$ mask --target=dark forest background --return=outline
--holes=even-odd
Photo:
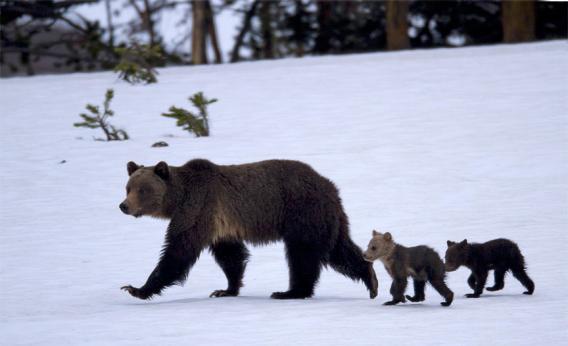
[[[16,1],[0,0],[1,47],[0,52],[1,76],[62,72],[113,69],[126,55],[151,56],[152,66],[237,62],[244,60],[273,59],[295,56],[337,54],[420,48],[449,47],[567,38],[568,2],[514,1],[354,1],[288,0],[284,1],[236,0],[41,0]],[[233,11],[240,19],[232,47],[223,52],[219,49],[216,18],[224,11]],[[166,11],[181,11],[185,18],[175,25],[187,27],[188,34],[178,42],[167,42],[157,25]],[[73,9],[89,3],[104,5],[107,20],[96,20],[77,14]],[[135,14],[126,24],[117,25],[117,19],[128,9]]]

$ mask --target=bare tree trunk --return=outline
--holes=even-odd
[[[154,29],[154,23],[152,17],[152,10],[148,0],[144,0],[145,10],[144,15],[145,13],[145,21],[147,30],[150,37],[150,47],[154,47],[156,43],[156,37]]]
[[[243,21],[243,25],[235,41],[235,45],[234,46],[231,54],[231,58],[230,62],[236,62],[240,60],[239,52],[246,34],[249,30],[251,25],[251,21],[253,17],[260,2],[259,0],[255,0],[248,11],[246,13]]]
[[[319,0],[316,2],[317,6],[317,13],[318,31],[315,43],[314,51],[319,54],[327,53],[331,50],[330,39],[331,26],[329,22],[332,12],[332,3],[324,0]]]
[[[143,10],[139,7],[135,0],[129,0],[130,3],[134,8],[141,20],[143,25],[147,32],[149,36],[149,44],[152,48],[156,43],[156,36],[154,30],[154,23],[152,17],[152,10],[148,0],[144,0],[145,9]]]
[[[387,0],[386,3],[386,23],[387,45],[387,50],[397,50],[409,48],[408,29],[407,17],[409,4],[407,1]]]
[[[274,58],[273,43],[274,38],[272,29],[271,25],[272,21],[272,1],[263,1],[260,10],[261,27],[263,44],[262,48],[262,52],[263,58],[268,59]]]
[[[517,1],[509,1],[501,1],[502,11],[502,16],[503,38],[504,42],[510,43],[517,42],[531,41],[535,39],[535,3],[533,0]]]
[[[192,28],[192,49],[191,53],[192,57],[192,63],[197,65],[198,64],[207,64],[206,41],[206,31],[207,27],[206,18],[206,5],[204,1],[196,0],[192,0],[193,23]]]
[[[295,41],[296,45],[295,49],[297,57],[303,57],[304,53],[304,43],[305,33],[303,32],[303,28],[301,24],[301,19],[298,19],[297,25],[294,30],[297,35]],[[296,0],[295,3],[296,16],[299,18],[305,13],[304,10],[302,0]]]
[[[105,0],[106,13],[107,17],[107,24],[109,32],[109,39],[108,43],[110,48],[114,50],[114,26],[112,20],[111,0]]]
[[[210,0],[205,1],[206,5],[207,30],[207,31],[210,38],[212,47],[214,51],[215,57],[215,63],[219,64],[222,63],[222,56],[217,37],[216,26],[215,27],[214,15],[212,10]]]

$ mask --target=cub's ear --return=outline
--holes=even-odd
[[[455,242],[448,240],[447,241],[447,246],[449,247],[456,244]]]
[[[466,245],[467,245],[467,239],[463,239],[465,240],[461,241],[459,245],[463,246]]]
[[[127,163],[127,168],[128,174],[129,176],[133,174],[136,170],[138,170],[141,166],[138,165],[132,161],[131,161]]]
[[[386,232],[383,237],[385,237],[383,238],[387,241],[391,241],[392,239],[392,234],[391,236],[390,232]]]
[[[164,180],[167,180],[169,177],[169,167],[167,163],[163,161],[160,161],[154,168],[154,173]]]
[[[378,234],[380,233],[375,230],[373,230],[372,233],[373,237],[374,236],[380,235]]]

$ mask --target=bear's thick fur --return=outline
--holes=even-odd
[[[244,242],[259,245],[281,240],[285,242],[290,278],[288,291],[272,293],[272,298],[283,299],[311,297],[323,266],[329,265],[342,274],[354,280],[363,280],[373,299],[377,294],[377,280],[371,264],[364,261],[361,249],[350,240],[348,222],[337,189],[333,183],[316,172],[308,165],[297,161],[272,160],[240,165],[221,166],[202,159],[195,159],[179,167],[168,166],[164,161],[152,167],[143,167],[129,161],[127,167],[130,178],[127,184],[127,198],[119,207],[124,213],[138,217],[144,215],[170,219],[161,258],[145,284],[140,288],[129,286],[122,287],[135,297],[145,299],[161,293],[163,289],[174,284],[183,282],[202,251],[208,247],[228,279],[228,289],[215,291],[210,295],[217,297],[238,295],[249,254]]]
[[[527,290],[523,294],[532,295],[535,289],[535,285],[526,272],[526,267],[524,258],[517,244],[507,239],[502,238],[489,241],[481,244],[473,243],[468,243],[465,239],[459,243],[448,240],[447,243],[448,248],[445,255],[445,261],[446,271],[456,271],[462,264],[471,270],[471,274],[468,279],[468,284],[475,292],[466,294],[467,298],[477,298],[482,294],[487,278],[489,270],[494,270],[494,286],[486,288],[489,291],[497,291],[504,288],[504,278],[509,269]]]

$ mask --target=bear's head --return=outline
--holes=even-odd
[[[126,198],[120,205],[120,210],[126,214],[136,217],[147,215],[157,217],[164,217],[163,212],[164,202],[167,191],[168,180],[170,179],[170,170],[166,162],[159,162],[155,167],[148,167],[140,166],[131,161],[127,165],[127,170],[129,175],[129,179],[126,188]]]
[[[457,270],[461,265],[464,265],[467,258],[468,248],[468,244],[466,239],[462,240],[464,241],[458,243],[448,240],[447,243],[448,248],[445,254],[445,270],[449,272]]]
[[[394,242],[392,236],[389,232],[383,233],[385,234],[373,230],[372,234],[372,238],[369,243],[367,250],[363,254],[364,259],[369,262],[371,262],[379,258],[388,257],[393,250],[396,244]]]

